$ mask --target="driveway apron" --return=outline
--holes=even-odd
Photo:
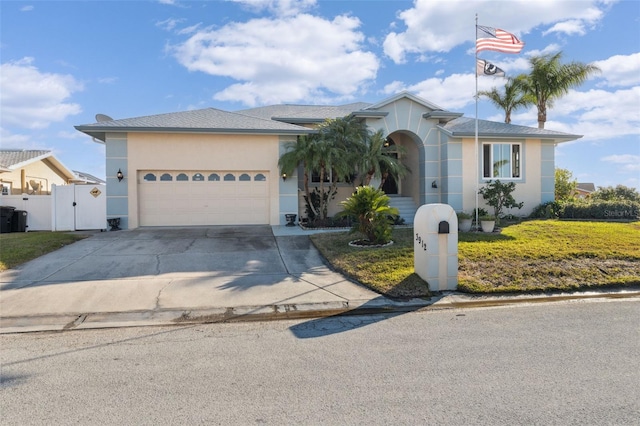
[[[298,310],[301,305],[347,307],[350,302],[365,303],[380,296],[347,279],[327,266],[306,235],[275,236],[270,226],[219,226],[215,227],[145,228],[123,231],[96,233],[85,239],[0,274],[0,314],[4,323],[9,318],[55,315],[84,315],[102,313],[181,311],[190,312],[195,310],[218,309],[222,312],[242,308],[247,312],[266,307],[285,306]]]

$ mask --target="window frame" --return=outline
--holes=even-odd
[[[481,158],[480,159],[481,179],[486,181],[491,180],[524,181],[523,170],[523,142],[482,142]],[[509,176],[495,176],[494,171],[494,154],[495,152],[494,147],[498,145],[509,145],[509,155],[510,159]],[[485,160],[486,156],[486,147],[488,147],[490,157],[488,165]],[[487,167],[489,172],[489,176],[486,175]]]

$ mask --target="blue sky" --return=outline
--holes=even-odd
[[[547,129],[585,135],[581,140],[556,147],[556,166],[569,169],[577,180],[603,186],[622,184],[640,189],[640,2],[635,0],[493,1],[384,1],[262,0],[198,1],[1,1],[0,6],[0,137],[2,148],[49,149],[68,167],[105,178],[104,147],[74,129],[74,125],[93,123],[98,112],[117,119],[211,107],[232,111],[271,103],[340,104],[361,101],[374,103],[405,89],[444,108],[475,117],[475,67],[474,50],[476,13],[480,24],[516,33],[526,44],[519,55],[484,52],[479,54],[511,75],[527,72],[529,56],[562,51],[564,60],[597,64],[603,72],[556,102],[548,114]],[[518,110],[512,117],[512,123],[537,127],[536,109]],[[500,121],[505,117],[487,101],[479,101],[479,118]],[[501,78],[479,77],[479,90],[505,84]]]

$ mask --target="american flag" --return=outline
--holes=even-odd
[[[497,51],[504,53],[520,53],[524,45],[515,35],[500,29],[482,26],[476,26],[477,31],[476,42],[476,52],[487,50]]]

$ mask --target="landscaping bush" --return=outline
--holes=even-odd
[[[398,209],[389,206],[389,198],[382,190],[376,189],[370,186],[361,186],[356,189],[352,196],[341,202],[344,209],[337,217],[349,216],[355,217],[357,221],[353,226],[352,232],[358,232],[364,235],[369,243],[374,244],[387,244],[391,239],[392,228],[393,221],[389,218],[398,215]]]
[[[613,220],[611,219],[635,220],[640,219],[640,203],[636,202],[619,200],[620,201],[608,201],[591,200],[587,201],[578,201],[563,203],[559,213],[559,217],[565,219],[594,219]]]
[[[542,219],[559,218],[562,207],[562,203],[557,201],[550,201],[541,204],[534,208],[532,212],[529,217],[536,219]]]

